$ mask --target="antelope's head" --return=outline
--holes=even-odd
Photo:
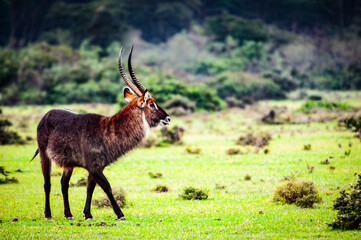
[[[131,59],[133,48],[132,46],[129,56],[128,61],[128,67],[130,75],[132,80],[130,80],[124,72],[122,65],[121,57],[123,48],[120,51],[118,61],[119,71],[123,79],[128,87],[124,88],[123,92],[125,100],[132,103],[138,107],[142,111],[142,115],[144,124],[148,124],[149,127],[163,126],[170,123],[170,118],[168,114],[160,107],[158,105],[147,89],[141,83],[136,76],[132,68]],[[131,89],[135,94],[133,94],[130,90]]]

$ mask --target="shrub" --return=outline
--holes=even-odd
[[[86,186],[87,184],[87,179],[83,177],[81,178],[75,183],[71,183],[70,186],[71,187],[77,187]]]
[[[183,190],[183,192],[179,195],[182,199],[187,200],[206,200],[208,198],[208,194],[202,190],[201,189],[197,189],[193,187],[188,187]]]
[[[270,79],[280,87],[283,91],[287,92],[291,91],[296,90],[297,86],[297,84],[295,80],[293,78],[289,77],[285,77],[275,73],[268,73],[263,75],[263,77],[267,79]]]
[[[343,229],[348,230],[357,229],[361,229],[361,174],[358,175],[358,180],[356,185],[351,184],[350,189],[346,190],[341,190],[341,196],[337,198],[334,202],[333,206],[333,210],[338,210],[337,217],[329,226],[336,229]]]
[[[343,102],[334,101],[322,100],[317,101],[311,100],[309,100],[305,102],[297,111],[302,112],[308,112],[312,110],[314,108],[323,108],[331,110],[338,109],[343,109],[345,110],[350,108],[350,107],[347,103]]]
[[[225,60],[215,59],[211,59],[209,60],[204,60],[197,63],[195,67],[193,67],[195,74],[213,75],[221,73],[227,70],[228,68],[228,64]]]
[[[12,126],[12,124],[9,120],[5,119],[0,119],[0,145],[13,144],[25,144],[25,141],[22,139],[18,133],[7,129],[8,127]],[[0,113],[1,115],[1,110]]]
[[[195,102],[194,102],[183,96],[177,95],[175,95],[169,100],[164,103],[164,107],[170,115],[180,116],[182,115],[186,115],[191,113],[194,112],[195,108]]]
[[[0,165],[0,175],[4,175],[2,176],[4,177],[0,178],[0,184],[13,183],[17,183],[20,181],[14,177],[8,177],[9,173],[10,172],[6,171],[5,167]]]
[[[181,140],[185,131],[183,127],[177,126],[175,126],[172,128],[163,127],[161,130],[161,134],[162,140],[160,144],[177,144],[181,143]]]
[[[303,147],[304,150],[311,150],[311,144],[305,144]]]
[[[145,148],[151,148],[151,147],[159,145],[159,140],[156,136],[152,135],[148,136],[147,138],[143,139],[143,140],[139,146]]]
[[[126,194],[123,188],[116,188],[113,192],[114,197],[119,207],[124,207],[126,204]],[[99,199],[95,199],[92,204],[98,207],[112,207],[111,202],[110,202],[108,197],[106,196],[104,197]]]
[[[202,149],[198,147],[194,148],[192,148],[189,144],[186,148],[186,152],[190,154],[200,154],[202,150]]]
[[[162,173],[157,172],[159,173],[148,172],[148,175],[152,178],[161,178],[162,177]]]
[[[322,164],[327,165],[331,163],[329,162],[328,158],[325,159],[319,163]]]
[[[226,189],[226,186],[218,183],[215,184],[215,189],[219,190],[223,190]]]
[[[244,178],[245,181],[250,181],[252,177],[250,176],[252,175],[246,174],[246,176]]]
[[[241,100],[236,99],[238,98],[232,97],[227,97],[225,100],[225,101],[227,105],[227,107],[232,108],[236,107],[241,108],[245,108],[245,103]]]
[[[206,30],[215,36],[217,40],[224,41],[227,36],[231,36],[241,42],[247,40],[262,41],[266,41],[268,36],[265,28],[260,21],[256,20],[247,20],[243,18],[233,15],[227,14],[223,14],[213,17],[209,17],[206,21]]]
[[[313,172],[315,167],[313,165],[307,164],[307,170],[310,174],[311,173]]]
[[[274,193],[273,200],[275,202],[281,202],[289,204],[295,204],[303,208],[312,208],[315,203],[321,202],[322,198],[320,197],[318,192],[312,181],[301,181],[294,178],[291,178],[281,185],[277,187]]]
[[[357,112],[357,113],[344,117],[339,119],[339,125],[340,125],[344,124],[346,128],[351,129],[356,132],[361,132],[361,112]]]
[[[168,192],[169,190],[167,186],[165,185],[160,184],[158,185],[153,189],[152,190],[152,191],[160,193],[163,192]]]
[[[227,155],[233,155],[242,154],[242,151],[238,148],[229,148],[226,152]]]
[[[251,145],[256,147],[261,148],[269,144],[269,142],[271,139],[272,138],[270,134],[266,132],[261,132],[255,135],[253,133],[249,133],[244,136],[241,136],[236,143],[238,145]]]

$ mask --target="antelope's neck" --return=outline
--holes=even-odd
[[[106,128],[105,135],[106,133],[105,139],[107,139],[107,146],[113,146],[109,149],[117,149],[114,152],[114,157],[118,158],[137,146],[146,136],[149,130],[149,125],[145,120],[146,124],[144,122],[145,118],[144,114],[139,108],[135,107],[127,107],[112,117],[105,119],[105,124]],[[147,129],[146,123],[148,127]]]

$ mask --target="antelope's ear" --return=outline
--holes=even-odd
[[[147,102],[151,97],[150,93],[149,93],[147,89],[141,98],[140,101],[141,108],[144,108],[145,107]]]
[[[123,90],[123,94],[126,101],[129,102],[130,102],[136,98],[136,96],[132,93],[128,87],[125,87]]]

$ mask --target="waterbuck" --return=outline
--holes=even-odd
[[[149,132],[151,127],[166,125],[170,123],[170,118],[166,112],[161,108],[157,104],[148,91],[141,83],[132,70],[131,59],[133,48],[132,46],[128,60],[128,66],[130,75],[132,80],[130,80],[124,72],[121,60],[122,48],[120,52],[118,62],[120,73],[127,86],[123,91],[124,97],[129,103],[126,107],[112,117],[108,117],[92,113],[80,114],[64,109],[55,109],[48,111],[40,121],[37,128],[37,139],[38,147],[32,160],[39,154],[44,180],[45,202],[45,218],[51,218],[51,213],[49,199],[51,184],[50,180],[51,166],[51,161],[55,162],[56,165],[63,168],[63,174],[61,180],[61,188],[63,196],[64,206],[64,214],[67,219],[72,220],[73,216],[70,210],[68,196],[69,181],[71,177],[74,167],[81,167],[86,169],[89,173],[87,183],[87,197],[83,213],[86,220],[92,219],[91,211],[91,206],[92,194],[97,183],[107,195],[112,205],[114,211],[118,219],[125,220],[124,215],[114,198],[110,184],[103,174],[103,169],[115,161],[127,152],[136,147]],[[133,94],[130,90],[131,89],[136,95]]]

